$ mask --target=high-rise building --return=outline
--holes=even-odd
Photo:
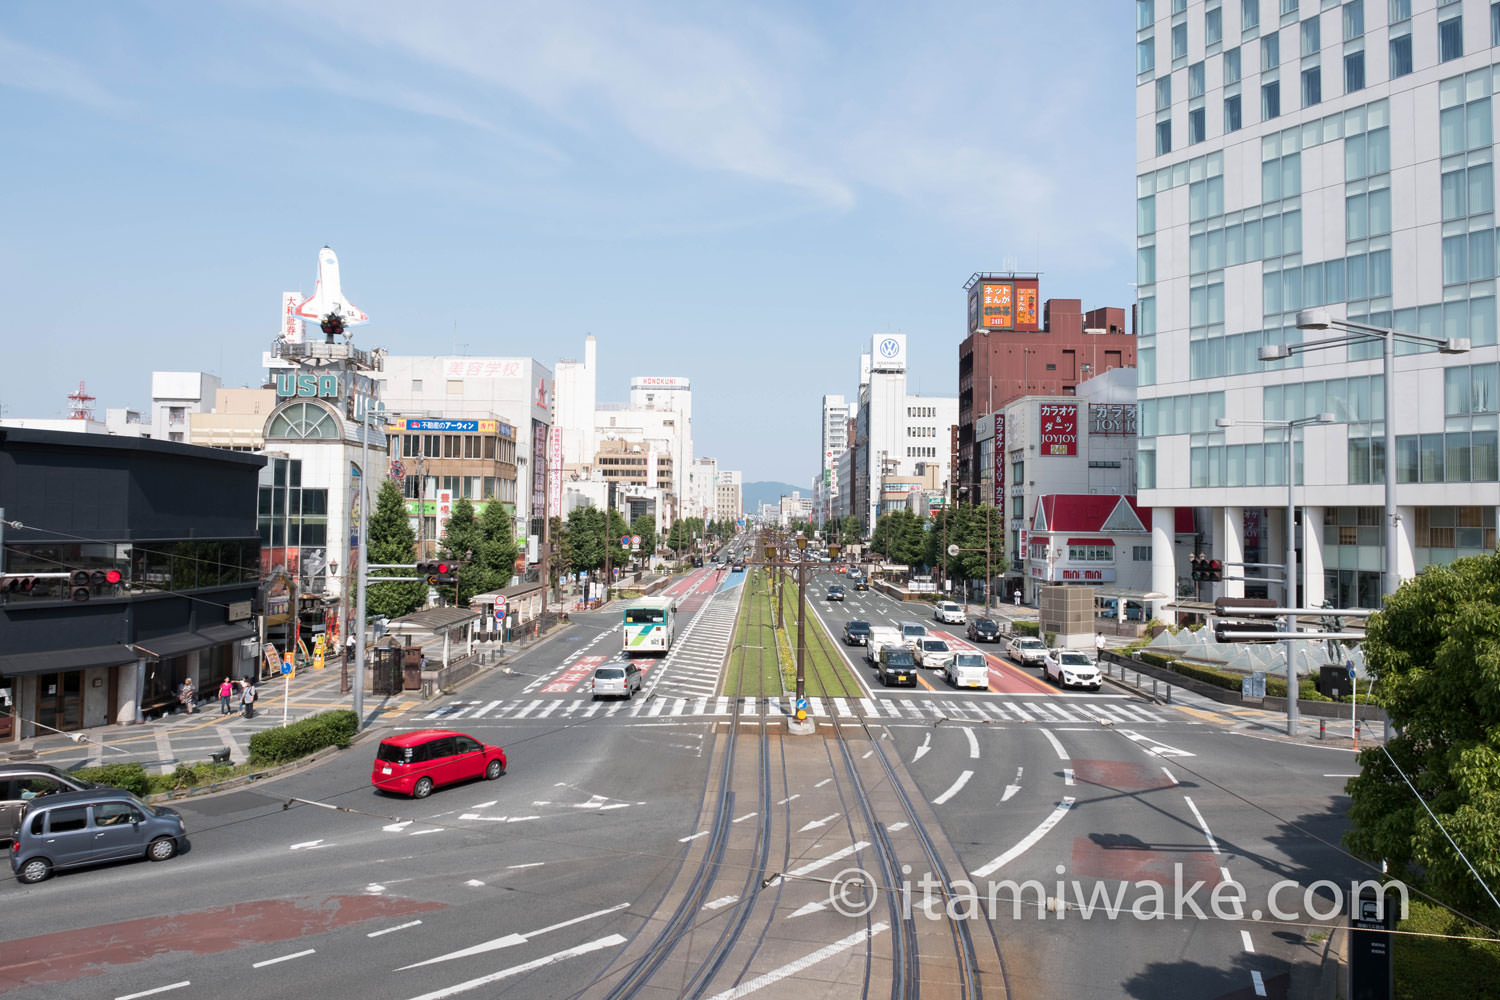
[[[849,419],[849,406],[842,395],[824,395],[822,402],[821,439],[821,454],[817,487],[815,494],[814,519],[821,525],[831,516],[834,501],[847,486],[838,479],[839,459],[849,447],[848,429]]]
[[[1153,512],[1153,591],[1183,594],[1188,573],[1170,543],[1175,508],[1196,509],[1198,548],[1229,563],[1223,593],[1269,596],[1295,604],[1379,607],[1390,554],[1402,579],[1427,565],[1494,550],[1500,490],[1497,444],[1500,375],[1497,370],[1494,90],[1500,26],[1493,4],[1476,0],[1300,0],[1137,0],[1137,228],[1140,504]],[[1272,570],[1263,582],[1236,564],[1283,563],[1289,529],[1300,552],[1300,595]],[[1339,320],[1429,338],[1426,344],[1402,342],[1386,369],[1385,334],[1360,338]],[[1335,325],[1321,332],[1299,329],[1299,311],[1324,309]],[[1432,342],[1467,337],[1473,349],[1461,356],[1439,354]],[[1394,497],[1385,487],[1387,463],[1394,463]],[[1394,424],[1394,453],[1384,443],[1387,420]],[[1301,526],[1285,523],[1292,498]],[[1386,378],[1396,391],[1386,412]]]
[[[743,517],[742,471],[738,470],[729,470],[719,469],[716,485],[716,497],[717,503],[716,518],[722,520],[734,520]]]

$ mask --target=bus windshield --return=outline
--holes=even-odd
[[[625,622],[629,624],[638,624],[663,623],[665,619],[665,612],[658,608],[630,608],[625,611]]]

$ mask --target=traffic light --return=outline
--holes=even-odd
[[[1223,565],[1221,561],[1217,559],[1208,559],[1206,562],[1206,580],[1209,582],[1221,582],[1223,578]]]
[[[1195,553],[1190,558],[1191,576],[1194,581],[1201,581],[1207,578],[1207,566],[1208,560],[1200,553]]]
[[[434,585],[438,583],[440,574],[445,564],[435,561],[417,563],[417,572],[419,576],[426,578],[426,582],[430,585]]]
[[[89,600],[95,588],[118,585],[123,579],[122,573],[114,569],[89,571],[81,570],[74,571],[69,575],[70,598],[77,603]]]
[[[457,576],[461,568],[462,563],[451,561],[438,562],[438,584],[453,585],[457,583]]]
[[[7,579],[5,587],[9,594],[29,594],[33,591],[36,581],[34,577],[24,576],[12,576]]]

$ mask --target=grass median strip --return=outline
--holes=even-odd
[[[781,589],[783,629],[775,629],[775,610],[769,571],[758,568],[749,575],[748,590],[737,620],[729,665],[721,694],[777,697],[794,689],[797,595],[794,579]],[[816,615],[808,611],[804,623],[804,682],[808,697],[843,697],[860,689],[833,640]],[[750,673],[741,689],[740,676],[746,670]]]

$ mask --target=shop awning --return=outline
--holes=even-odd
[[[198,630],[195,634],[205,637],[212,646],[237,641],[255,636],[255,626],[248,622],[231,624],[211,626]]]
[[[170,635],[138,640],[132,645],[148,658],[167,659],[214,645],[214,641],[198,632],[183,632]]]
[[[1112,538],[1102,537],[1069,537],[1066,544],[1071,545],[1113,546],[1115,543]]]
[[[109,644],[99,646],[85,647],[28,653],[17,653],[0,656],[0,676],[17,676],[123,665],[136,662],[138,656],[132,649],[120,644]]]

